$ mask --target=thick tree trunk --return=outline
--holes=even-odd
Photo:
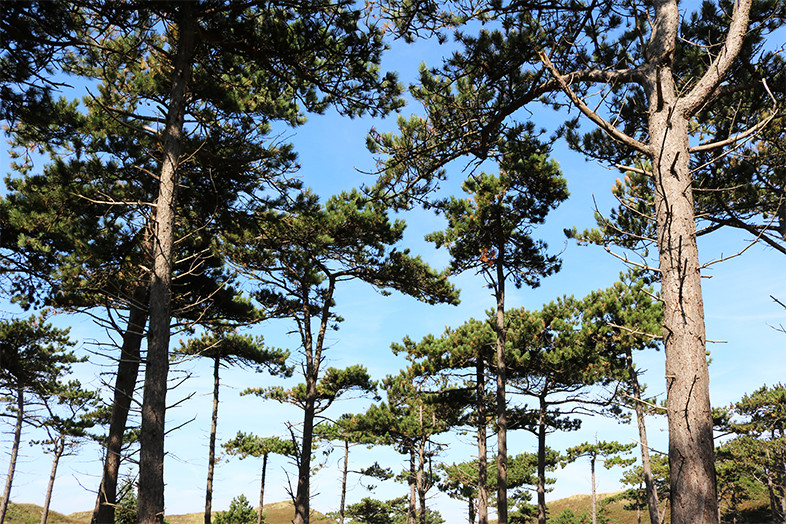
[[[208,469],[206,487],[205,509],[204,520],[205,524],[211,524],[213,482],[215,462],[215,450],[218,414],[220,380],[219,376],[220,364],[220,357],[214,357],[214,369],[213,400],[211,424],[211,428],[209,442],[209,452]]]
[[[497,434],[498,443],[497,460],[497,502],[498,524],[508,524],[507,479],[507,465],[508,461],[507,442],[506,374],[505,346],[506,342],[505,315],[505,279],[504,268],[502,263],[505,259],[504,242],[500,241],[498,245],[496,285],[496,307],[495,320],[496,342],[496,373],[497,377],[496,402]]]
[[[546,450],[545,442],[546,440],[546,409],[545,396],[539,398],[539,409],[538,430],[537,437],[538,441],[537,458],[537,483],[536,487],[538,511],[538,524],[546,524],[547,520],[546,513],[545,486],[545,472]]]
[[[21,435],[24,416],[24,390],[20,385],[17,389],[17,410],[14,429],[13,441],[6,482],[4,490],[2,503],[0,506],[0,524],[4,522],[10,500],[10,496],[21,439]]]
[[[342,477],[342,479],[340,509],[339,513],[340,517],[340,524],[344,524],[345,512],[346,495],[348,472],[348,464],[349,446],[349,442],[345,441],[344,444],[344,455]]]
[[[65,450],[65,440],[61,437],[56,441],[53,456],[53,461],[44,502],[40,524],[46,524],[54,485],[59,461]]]
[[[652,163],[655,180],[655,202],[661,277],[661,294],[663,302],[669,437],[669,459],[671,471],[671,507],[673,524],[717,524],[717,506],[712,425],[702,292],[689,161],[688,118],[674,106],[678,95],[669,65],[657,64],[650,92],[649,128],[653,147]],[[661,1],[656,2],[657,23],[654,32],[670,35],[664,45],[675,38],[679,19],[676,2]]]
[[[172,278],[175,217],[175,193],[177,182],[177,169],[183,147],[182,127],[184,122],[187,92],[195,44],[196,22],[193,17],[190,4],[186,2],[179,5],[181,12],[177,50],[172,77],[172,88],[164,133],[163,151],[164,155],[159,182],[159,191],[155,209],[154,261],[150,292],[150,321],[140,437],[139,491],[137,515],[140,524],[163,523],[164,511],[164,445],[166,398],[169,361],[171,283]]]
[[[259,502],[259,509],[257,521],[257,524],[262,524],[263,520],[264,495],[265,487],[266,470],[267,466],[268,455],[266,452],[263,456],[263,462],[261,476],[261,482]]]
[[[115,383],[113,402],[106,447],[103,475],[90,524],[115,522],[115,505],[117,501],[117,488],[122,452],[123,440],[138,375],[140,360],[140,354],[144,328],[147,321],[147,303],[148,289],[146,285],[140,285],[134,289],[129,307],[128,325],[124,335]]]
[[[488,524],[488,499],[487,476],[487,444],[486,423],[487,425],[485,390],[485,369],[482,351],[479,348],[477,356],[476,371],[477,419],[478,477],[477,518],[479,524]],[[474,515],[470,513],[470,517],[474,523]]]
[[[660,524],[659,511],[659,502],[657,490],[652,474],[651,464],[643,407],[642,409],[641,390],[637,373],[633,364],[632,354],[629,347],[626,356],[628,372],[629,372],[634,401],[634,408],[636,416],[640,442],[644,480],[648,503],[648,510],[651,524]]]

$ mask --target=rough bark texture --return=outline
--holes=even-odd
[[[496,406],[498,448],[497,457],[497,502],[498,524],[508,524],[507,479],[507,464],[508,460],[507,443],[506,375],[506,366],[505,351],[506,333],[504,320],[505,310],[505,278],[503,262],[505,259],[504,242],[498,242],[499,252],[497,256],[496,307],[495,320],[496,342],[496,371],[497,375]]]
[[[6,482],[4,490],[2,503],[0,506],[0,523],[4,522],[9,502],[18,454],[21,438],[22,427],[24,418],[24,390],[20,386],[17,390],[17,412],[15,421],[13,443],[10,457]]]
[[[635,410],[640,442],[644,480],[648,503],[648,508],[651,524],[660,524],[659,503],[657,488],[653,480],[646,428],[641,400],[641,391],[638,379],[638,374],[633,365],[632,355],[629,348],[627,354],[627,365],[630,378],[634,401],[634,410]]]
[[[717,512],[711,408],[709,398],[709,380],[705,349],[706,340],[694,211],[689,162],[688,117],[676,107],[678,96],[668,57],[676,39],[679,17],[676,2],[655,2],[656,18],[649,52],[664,59],[657,64],[648,90],[650,143],[654,146],[652,160],[655,177],[655,199],[664,319],[664,335],[666,358],[667,404],[669,433],[669,459],[671,471],[671,493],[672,523],[679,524],[717,523]]]
[[[209,442],[209,452],[208,469],[206,485],[205,511],[204,520],[205,524],[211,524],[213,482],[215,462],[215,450],[218,414],[220,381],[219,377],[220,363],[220,357],[214,357],[214,369],[213,400],[211,424],[211,428]]]
[[[140,360],[141,343],[147,318],[146,304],[148,290],[146,285],[140,285],[134,290],[129,310],[128,324],[123,340],[114,389],[114,395],[106,448],[103,475],[90,524],[115,522],[115,505],[117,501],[117,488],[122,452],[123,440],[138,375]]]
[[[597,505],[596,482],[596,477],[595,470],[596,462],[596,458],[593,454],[590,461],[591,467],[591,483],[592,487],[591,496],[591,516],[592,524],[597,524]]]
[[[63,438],[59,438],[55,444],[52,466],[49,479],[41,517],[40,524],[46,524],[48,516],[50,503],[59,462],[65,450],[65,442]]]
[[[191,12],[191,6],[187,2],[180,5],[181,13],[178,47],[172,75],[173,82],[164,132],[163,159],[159,182],[159,191],[155,210],[154,261],[150,292],[150,321],[140,437],[140,472],[137,516],[140,524],[163,523],[164,511],[164,443],[167,379],[169,366],[170,310],[175,218],[175,192],[177,180],[177,169],[183,146],[182,132],[195,38],[196,25]]]
[[[485,375],[485,368],[482,352],[479,348],[477,357],[476,374],[477,416],[478,420],[477,427],[478,465],[478,485],[477,508],[477,516],[479,524],[488,524],[488,499],[487,476],[487,445],[486,422]],[[470,510],[470,516],[471,522],[474,522],[474,512]],[[472,500],[470,504],[472,508]]]
[[[416,473],[417,469],[416,464],[415,451],[414,446],[410,450],[410,468],[408,481],[410,489],[410,494],[407,520],[408,524],[416,524],[416,502],[417,498],[416,481]]]

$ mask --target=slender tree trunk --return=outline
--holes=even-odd
[[[477,418],[478,476],[477,516],[479,524],[488,524],[488,499],[487,476],[487,440],[486,427],[487,421],[485,391],[485,368],[482,352],[479,348],[478,352],[476,366],[476,372]]]
[[[263,518],[264,493],[265,489],[266,468],[267,468],[268,453],[263,454],[263,461],[261,478],[261,482],[259,502],[259,508],[260,508],[258,513],[257,524],[262,524]]]
[[[139,285],[134,289],[129,307],[128,325],[124,335],[115,383],[112,409],[110,420],[102,479],[91,521],[92,524],[115,522],[115,505],[117,501],[117,488],[124,435],[136,385],[140,363],[140,354],[144,328],[147,321],[147,305],[148,289],[146,285]]]
[[[187,2],[178,5],[182,15],[178,28],[179,35],[172,77],[172,87],[164,132],[163,152],[164,156],[159,181],[159,191],[155,209],[154,261],[150,293],[150,321],[140,437],[139,493],[137,515],[140,524],[163,523],[164,511],[164,445],[166,398],[169,361],[171,283],[172,276],[175,217],[175,193],[177,182],[177,169],[183,147],[182,129],[184,121],[187,93],[195,44],[196,22],[191,11],[192,5]]]
[[[344,441],[344,455],[342,477],[341,498],[339,516],[340,514],[340,524],[344,524],[345,514],[346,492],[347,487],[348,469],[349,441]]]
[[[469,524],[475,524],[475,502],[472,496],[468,496],[468,514]]]
[[[20,444],[22,428],[24,417],[24,390],[22,386],[17,386],[17,412],[15,421],[13,441],[6,482],[3,495],[2,505],[0,505],[0,524],[4,522],[8,506],[10,500],[10,496]]]
[[[538,430],[537,437],[538,441],[537,458],[538,462],[537,467],[537,484],[536,488],[537,494],[538,516],[538,524],[546,524],[545,476],[545,471],[546,449],[545,443],[546,439],[546,409],[545,396],[539,397],[539,409]]]
[[[213,389],[213,400],[211,426],[209,442],[209,454],[205,504],[205,509],[204,520],[205,524],[211,524],[211,519],[213,484],[215,461],[215,450],[218,414],[220,381],[219,375],[220,365],[220,357],[214,357],[214,371],[213,376],[214,380]]]
[[[416,508],[417,493],[416,488],[416,479],[417,471],[415,451],[414,444],[410,449],[410,467],[409,480],[410,494],[408,512],[408,524],[416,524],[417,517]]]
[[[634,401],[634,408],[636,416],[640,442],[644,480],[648,503],[648,508],[651,524],[660,524],[659,511],[659,503],[657,489],[652,474],[651,463],[644,414],[641,397],[641,390],[638,378],[638,374],[634,368],[631,350],[628,347],[626,355],[627,365],[630,378]]]
[[[498,445],[497,460],[497,502],[498,524],[508,524],[507,479],[507,465],[508,461],[507,442],[506,374],[505,346],[506,342],[505,315],[505,278],[503,262],[505,258],[504,241],[499,241],[496,269],[496,307],[495,320],[496,342],[496,371],[497,379],[496,402],[497,432]]]
[[[310,476],[310,462],[313,437],[313,425],[315,414],[315,402],[317,395],[317,369],[307,372],[306,387],[306,396],[305,403],[301,453],[299,462],[298,481],[295,502],[295,516],[293,524],[308,524],[309,520]]]
[[[418,515],[420,524],[426,524],[426,513],[427,509],[426,502],[426,495],[427,491],[425,473],[425,466],[426,458],[425,456],[426,440],[425,434],[420,439],[418,454],[417,489],[418,494],[419,510]],[[422,405],[421,408],[421,433],[423,433],[422,414]]]
[[[596,482],[596,477],[595,470],[596,462],[596,458],[593,454],[590,459],[591,469],[591,483],[592,487],[591,498],[591,505],[592,503],[591,512],[592,524],[597,524],[597,505]]]
[[[55,444],[52,466],[51,470],[44,502],[40,524],[46,524],[48,516],[50,503],[57,472],[59,461],[65,450],[65,442],[64,438],[60,437]]]

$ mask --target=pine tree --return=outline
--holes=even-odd
[[[426,118],[416,117],[400,123],[400,136],[372,134],[372,149],[384,154],[382,179],[388,186],[423,192],[449,161],[462,157],[475,164],[500,155],[498,144],[515,139],[529,125],[516,119],[527,105],[542,99],[558,108],[572,107],[598,128],[583,138],[574,119],[562,129],[569,143],[591,157],[652,177],[659,273],[664,307],[663,328],[667,367],[670,455],[672,461],[671,515],[675,524],[717,522],[713,456],[713,436],[696,225],[694,189],[708,154],[721,159],[725,147],[741,142],[772,123],[779,110],[769,85],[782,85],[783,63],[763,40],[783,25],[783,2],[705,2],[696,13],[680,9],[676,0],[626,3],[550,3],[517,1],[480,3],[461,0],[443,3],[391,0],[385,5],[394,30],[410,38],[435,33],[446,39],[453,28],[461,49],[433,70],[422,68],[420,84],[412,94],[425,105]],[[476,34],[462,24],[469,20],[482,21]]]

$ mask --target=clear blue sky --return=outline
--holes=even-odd
[[[712,405],[727,405],[760,386],[782,381],[786,370],[781,354],[786,336],[773,328],[786,323],[786,314],[769,296],[786,299],[782,256],[764,247],[754,246],[743,255],[708,268],[703,282],[708,338],[726,342],[712,345],[711,392]],[[336,311],[346,319],[338,332],[330,333],[326,365],[341,367],[357,363],[366,365],[375,380],[398,372],[406,362],[390,353],[389,346],[407,335],[415,339],[482,316],[493,304],[493,296],[473,274],[454,279],[462,290],[461,306],[428,306],[395,294],[387,298],[361,284],[351,284],[338,291]],[[610,189],[619,174],[569,151],[563,143],[555,143],[553,152],[570,184],[571,199],[554,212],[536,235],[546,240],[554,251],[564,250],[562,272],[543,281],[540,288],[515,290],[508,299],[508,307],[536,308],[561,295],[583,296],[588,292],[611,285],[625,268],[620,262],[596,247],[580,247],[564,239],[563,228],[593,226],[594,201],[603,212],[612,206]],[[210,363],[194,360],[176,367],[192,376],[167,398],[171,404],[195,391],[195,395],[166,414],[169,428],[193,420],[167,437],[166,486],[166,511],[173,514],[203,510],[212,381]],[[325,197],[371,180],[359,172],[373,169],[373,159],[365,148],[365,136],[372,124],[381,130],[394,129],[393,117],[383,121],[341,119],[331,115],[312,116],[306,125],[290,132],[301,158],[303,181]],[[245,387],[273,384],[267,376],[226,369],[222,374],[218,443],[222,443],[240,430],[266,436],[287,434],[286,421],[301,422],[301,413],[291,408],[238,395]],[[100,472],[100,452],[95,446],[85,446],[78,455],[62,459],[51,508],[66,513],[92,509]],[[244,493],[254,504],[258,499],[260,461],[233,459],[217,464],[213,509],[226,509],[234,496]],[[12,501],[42,503],[51,460],[28,443],[35,435],[27,429],[12,493]],[[553,435],[548,445],[559,450],[594,438],[627,442],[638,437],[634,425],[620,426],[608,419],[587,419],[579,432]],[[438,252],[422,240],[423,234],[445,227],[432,213],[416,210],[403,216],[409,225],[405,244],[437,268],[448,264],[446,253]],[[386,68],[398,70],[404,82],[413,81],[420,61],[435,64],[446,48],[422,42],[414,46],[396,44],[386,60]],[[340,480],[339,453],[333,453],[312,481],[313,508],[323,512],[338,509]],[[558,480],[548,500],[590,491],[589,467],[581,461],[555,473]],[[728,230],[700,240],[700,251],[704,262],[737,252],[748,244],[748,237]],[[390,450],[355,447],[349,460],[359,469],[375,461],[399,471],[405,467],[405,458]],[[266,501],[286,500],[284,467],[293,476],[296,469],[276,456],[268,467]],[[637,365],[645,370],[650,392],[664,395],[664,353],[641,355]],[[72,326],[72,335],[86,352],[94,342],[107,337],[84,317],[61,318],[57,323]],[[448,462],[468,460],[473,454],[472,438],[447,435],[441,439],[452,444],[439,459]],[[268,343],[296,350],[297,340],[286,335],[290,324],[258,325],[252,332],[264,335]],[[465,521],[465,503],[448,499],[434,489],[432,502],[449,523]],[[79,366],[79,378],[97,388],[102,384],[98,374],[109,370],[93,356],[90,364]],[[534,437],[521,431],[510,436],[510,453],[535,452]],[[650,421],[651,445],[656,449],[667,450],[666,421]],[[326,415],[333,417],[362,410],[370,401],[358,399],[336,403]],[[599,470],[598,489],[602,492],[618,490],[619,470]],[[379,486],[373,496],[384,500],[406,494],[407,486],[389,481]],[[4,481],[11,439],[9,424],[2,423],[0,477]],[[562,117],[537,111],[535,118],[540,125],[552,125]],[[457,191],[463,174],[455,168],[444,191]],[[349,503],[369,495],[351,479]],[[0,305],[0,315],[19,313],[10,304]],[[405,115],[420,111],[412,104],[401,111]],[[9,160],[3,150],[2,165],[7,173]]]

